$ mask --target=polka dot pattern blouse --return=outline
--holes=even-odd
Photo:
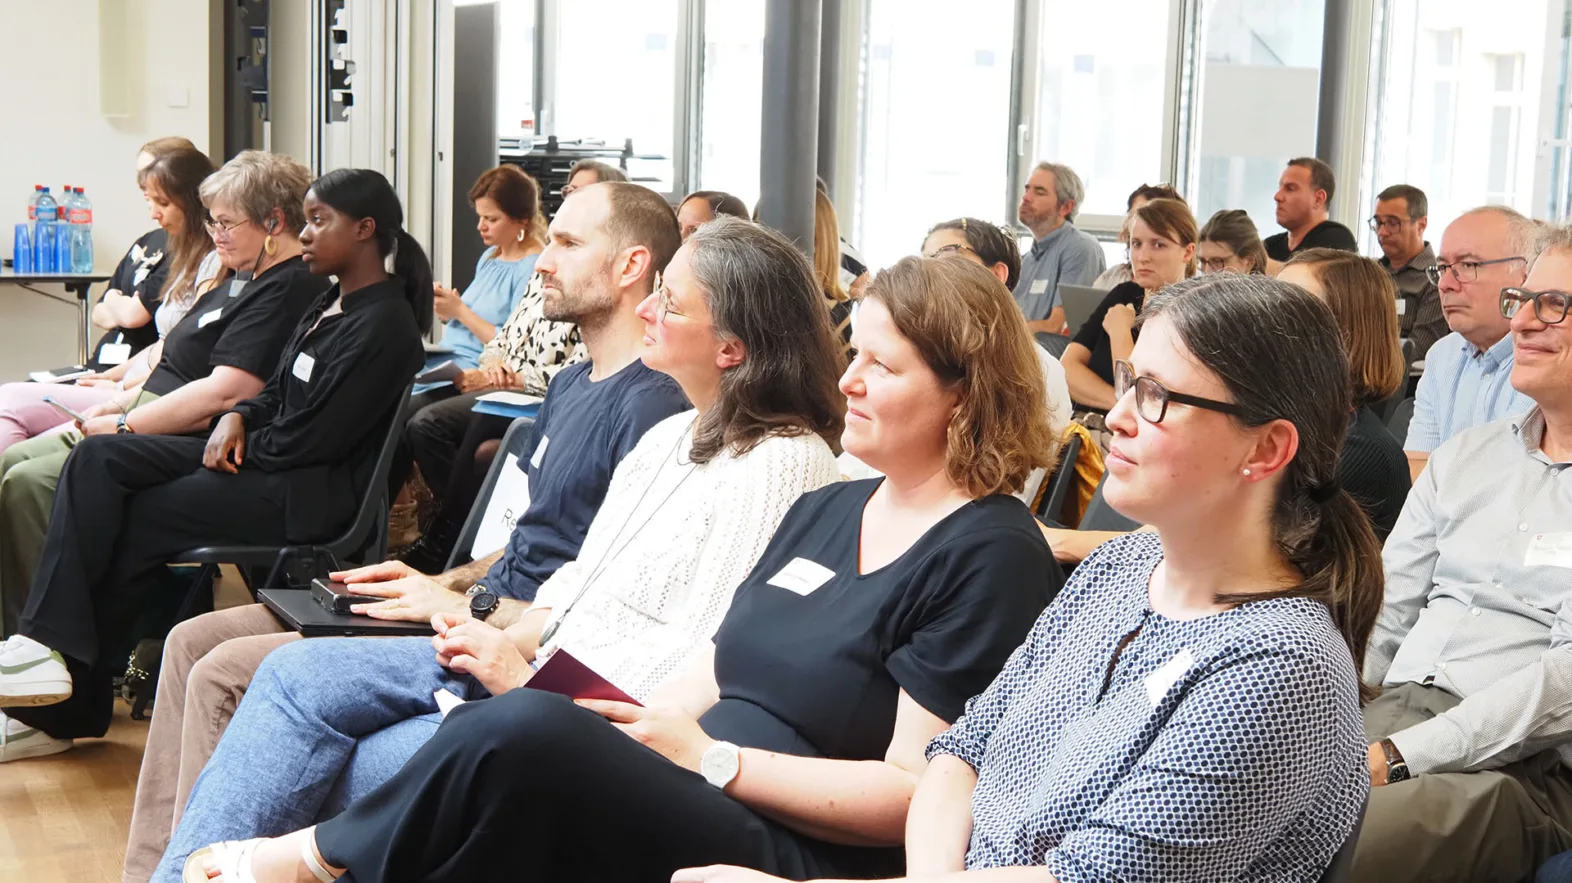
[[[1156,534],[1137,533],[1106,543],[1082,564],[987,691],[969,701],[964,716],[931,743],[927,755],[951,754],[979,771],[972,802],[973,826],[967,868],[1044,865],[1061,881],[1316,881],[1354,826],[1369,787],[1354,662],[1323,604],[1303,598],[1260,600],[1193,621],[1170,620],[1149,610],[1146,586],[1163,553]]]

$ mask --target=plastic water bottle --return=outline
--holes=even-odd
[[[82,274],[91,273],[94,267],[94,258],[92,236],[92,205],[85,195],[83,189],[79,187],[74,189],[69,211],[70,229],[70,272]]]
[[[38,199],[34,202],[33,221],[38,222],[53,222],[58,220],[58,204],[47,186],[39,187]]]
[[[43,185],[35,185],[33,193],[30,196],[27,203],[27,221],[30,225],[36,221],[36,208],[39,197],[42,195],[44,189]]]

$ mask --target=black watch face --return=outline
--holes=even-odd
[[[1399,763],[1390,767],[1388,773],[1388,782],[1391,783],[1405,781],[1410,778],[1410,773],[1405,763]]]
[[[482,591],[471,597],[470,602],[472,616],[483,619],[496,609],[498,602],[498,596],[489,591]]]

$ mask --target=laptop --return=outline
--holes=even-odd
[[[1088,286],[1064,284],[1060,284],[1058,290],[1067,325],[1067,334],[1073,338],[1108,294],[1108,290]]]
[[[353,636],[428,636],[434,633],[429,622],[402,622],[381,620],[362,615],[334,613],[321,605],[313,596],[311,589],[261,589],[256,595],[280,620],[306,637]]]

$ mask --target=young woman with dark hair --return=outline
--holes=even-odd
[[[297,326],[271,378],[257,395],[216,418],[209,437],[139,434],[122,421],[120,433],[89,436],[75,447],[60,476],[53,517],[18,634],[0,646],[0,655],[21,674],[0,673],[0,705],[7,714],[58,739],[101,736],[107,727],[113,700],[109,679],[122,669],[142,604],[164,584],[158,576],[173,555],[200,546],[323,542],[344,528],[366,491],[388,424],[401,407],[406,383],[423,359],[420,336],[431,327],[431,270],[423,250],[402,227],[403,211],[388,181],[373,170],[336,170],[319,178],[305,196],[299,258],[316,276],[335,276],[338,282],[317,300]],[[397,276],[389,276],[383,264],[391,254]],[[301,206],[287,206],[285,216],[302,214]]]
[[[678,206],[677,214],[684,241],[703,224],[722,216],[726,216],[749,220],[750,216],[747,206],[741,199],[727,192],[701,190],[688,194]]]

